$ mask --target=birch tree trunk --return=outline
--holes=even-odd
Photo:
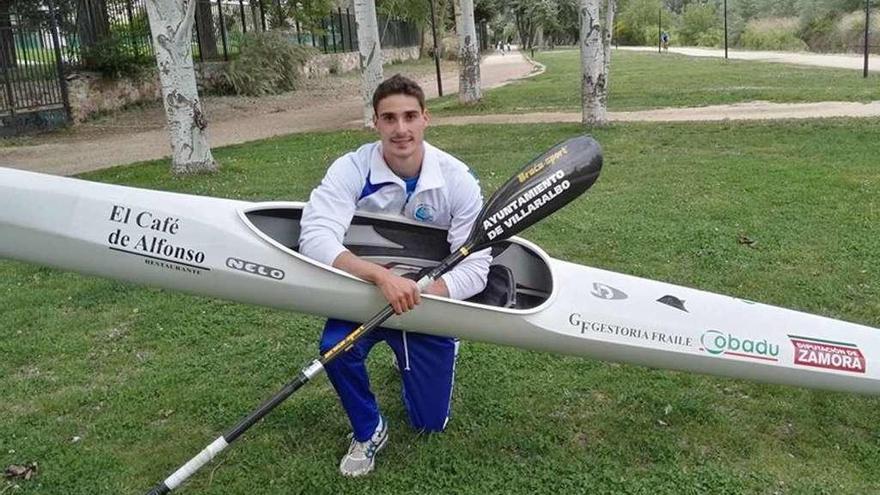
[[[604,51],[601,24],[599,18],[599,0],[580,0],[580,48],[582,67],[582,104],[583,112],[582,121],[584,125],[593,126],[601,126],[607,123],[606,109],[607,95],[605,86],[606,82],[603,72],[604,66]]]
[[[372,97],[376,88],[383,80],[382,54],[381,50],[375,4],[374,0],[354,0],[354,4],[359,50],[359,56],[362,75],[362,90],[364,127],[373,127],[373,118]]]
[[[604,88],[606,102],[607,104],[607,93],[610,87],[610,63],[613,35],[614,19],[616,12],[617,4],[616,0],[606,0],[605,21],[603,28],[604,50],[603,71],[605,83]]]
[[[198,95],[191,51],[192,32],[196,0],[147,0],[146,4],[158,67],[172,150],[172,173],[179,174],[218,170],[218,165],[213,158],[206,134],[207,123]]]
[[[480,61],[479,48],[477,42],[473,0],[460,0],[459,9],[461,20],[458,34],[459,42],[459,60],[460,64],[459,77],[459,101],[463,104],[473,104],[479,102],[481,98],[480,77]]]

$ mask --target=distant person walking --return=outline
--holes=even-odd
[[[663,31],[661,35],[661,45],[664,52],[668,52],[669,44],[669,35],[667,32]]]

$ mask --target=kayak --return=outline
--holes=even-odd
[[[513,237],[493,247],[493,261],[487,291],[465,302],[425,295],[419,308],[387,321],[383,326],[522,348],[648,366],[805,387],[873,394],[880,392],[880,329],[571,263],[549,257],[541,248],[523,238]],[[302,202],[250,202],[134,188],[0,168],[0,257],[200,295],[355,321],[364,321],[387,303],[373,286],[345,272],[304,257],[297,250]],[[384,265],[402,275],[415,274],[440,262],[449,252],[445,230],[393,216],[358,213],[343,241],[353,253]]]

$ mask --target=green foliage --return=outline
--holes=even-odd
[[[423,0],[376,0],[376,8],[378,13],[393,19],[399,19],[414,22],[423,27],[430,27],[430,3]]]
[[[715,47],[720,47],[723,43],[724,35],[723,28],[712,28],[704,32],[700,33],[694,41],[694,44],[698,46]]]
[[[616,30],[617,40],[621,45],[656,45],[658,41],[658,23],[660,15],[661,5],[661,0],[630,0],[621,8],[616,20],[617,26]],[[662,15],[662,28],[668,32],[673,20],[673,13],[663,8]]]
[[[643,28],[642,37],[645,41],[638,44],[654,46],[659,44],[661,33],[658,32],[656,24],[655,26],[648,25]],[[672,46],[680,42],[677,37],[675,32],[670,29],[664,29],[669,35],[669,45]]]
[[[544,23],[543,30],[545,40],[545,44],[554,45],[563,45],[578,44],[580,26],[579,19],[579,9],[577,0],[558,0],[554,6],[552,11]]]
[[[842,47],[839,46],[839,39],[835,30],[835,23],[833,18],[828,16],[822,16],[820,17],[814,17],[802,18],[801,26],[799,30],[798,35],[807,45],[810,50],[815,51],[839,51]]]
[[[328,16],[336,5],[334,0],[263,0],[269,24],[274,28],[281,28],[299,21],[301,28],[319,34],[324,32],[320,21]]]
[[[155,66],[155,58],[143,44],[132,43],[132,39],[126,32],[114,32],[107,38],[101,40],[90,46],[82,47],[83,68],[96,71],[108,78],[135,77],[141,74],[146,70]]]
[[[300,22],[302,28],[316,33],[317,34],[322,34],[324,30],[320,21],[330,14],[334,4],[332,0],[288,0],[287,2],[291,18]]]
[[[862,43],[864,24],[864,0],[728,0],[728,34],[731,44],[745,48],[762,49],[830,51],[855,51]],[[662,0],[663,14],[663,30],[674,32],[673,43],[680,45],[719,45],[723,39],[723,22],[720,11],[722,0]],[[623,45],[655,45],[657,41],[657,23],[661,0],[620,0],[615,32],[616,41]],[[798,19],[793,27],[790,19]],[[742,38],[750,24],[746,38]],[[880,36],[880,31],[874,37]]]
[[[221,89],[235,94],[256,96],[270,94],[275,94],[295,89],[300,69],[314,53],[313,49],[300,46],[292,42],[282,33],[278,31],[250,33],[243,36],[239,57],[229,63],[222,75],[223,82]]]
[[[798,37],[798,18],[764,18],[749,21],[740,37],[740,46],[748,49],[761,50],[801,51],[807,49],[807,44]]]
[[[489,22],[501,14],[505,0],[474,0],[474,10],[475,20],[478,22]],[[413,0],[423,4],[427,2],[420,0]]]
[[[711,4],[702,4],[694,3],[685,7],[679,21],[677,33],[680,37],[680,44],[686,45],[707,46],[714,46],[718,44],[723,37],[722,21],[717,14],[715,6]]]
[[[515,33],[523,47],[527,49],[532,47],[538,40],[536,39],[539,28],[543,31],[544,45],[571,44],[576,43],[579,36],[579,5],[577,0],[512,0],[507,5],[507,19],[515,28]]]

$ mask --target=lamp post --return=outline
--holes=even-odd
[[[662,41],[661,42],[662,36],[662,2],[661,5],[658,9],[658,53],[662,53],[661,49]]]
[[[870,15],[870,0],[865,0],[865,21],[864,44],[864,60],[863,77],[866,78],[868,77],[869,58],[869,37]]]
[[[443,96],[442,83],[441,77],[439,56],[437,40],[436,22],[434,0],[429,0],[431,13],[431,20],[433,43],[433,51],[435,63],[437,83],[438,92],[438,96]]]
[[[724,0],[724,52],[725,54],[724,57],[726,61],[728,58],[728,39],[727,6],[727,0]]]

